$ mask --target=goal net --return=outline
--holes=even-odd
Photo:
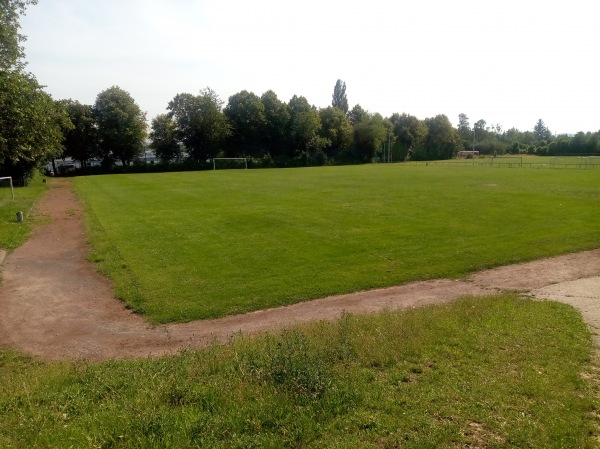
[[[241,168],[248,169],[247,158],[212,158],[213,165],[213,169],[216,170],[217,168],[224,169],[234,169]]]
[[[0,177],[0,201],[4,202],[10,200],[14,200],[14,190],[12,181],[12,177]]]
[[[501,157],[493,157],[491,161],[491,166],[508,167],[522,167],[523,163],[523,158],[519,156],[512,157],[508,156],[503,156]]]

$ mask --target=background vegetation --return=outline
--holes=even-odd
[[[541,119],[533,126],[533,131],[503,130],[500,124],[490,125],[481,118],[471,126],[466,114],[460,114],[456,129],[445,114],[421,119],[406,113],[383,117],[380,113],[364,110],[358,103],[349,109],[345,82],[338,79],[334,86],[331,107],[317,109],[303,95],[294,95],[285,103],[270,89],[260,96],[244,90],[229,97],[226,105],[216,92],[207,87],[196,94],[185,92],[176,94],[166,107],[169,112],[153,117],[148,136],[146,117],[130,94],[115,85],[99,93],[93,106],[69,99],[54,101],[32,75],[25,71],[25,57],[21,44],[26,38],[19,33],[19,20],[28,5],[37,4],[36,0],[2,0],[0,4],[1,36],[0,59],[0,176],[26,178],[36,170],[52,164],[53,174],[68,174],[64,165],[56,165],[55,160],[69,158],[76,162],[66,167],[72,171],[78,165],[80,174],[88,174],[90,165],[96,166],[93,172],[108,172],[127,170],[131,165],[146,166],[148,152],[162,162],[148,171],[201,168],[205,162],[215,157],[245,157],[253,159],[255,167],[293,167],[366,163],[378,161],[430,160],[451,159],[462,149],[471,149],[487,155],[517,154],[558,155],[600,155],[600,132],[554,136]],[[184,167],[179,164],[183,158],[192,163]]]
[[[256,171],[246,170],[128,175],[75,178],[77,189],[87,206],[95,252],[90,257],[114,280],[117,293],[131,307],[155,321],[183,321],[249,311],[333,294],[398,284],[419,279],[460,276],[486,268],[574,251],[595,248],[599,245],[597,224],[600,220],[600,202],[595,171],[555,170],[522,170],[451,167],[421,167],[387,164],[377,165]]]

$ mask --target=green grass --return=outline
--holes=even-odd
[[[233,344],[156,360],[116,361],[101,364],[36,362],[8,351],[0,351],[0,447],[181,448],[203,447],[220,448],[310,448],[396,448],[528,447],[537,448],[596,448],[594,415],[599,405],[597,389],[583,373],[590,371],[591,339],[579,315],[569,306],[552,302],[536,302],[506,295],[489,298],[466,298],[441,306],[368,316],[347,316],[335,323],[318,323],[270,336],[256,338],[238,337]]]
[[[35,222],[32,216],[27,216],[34,203],[47,188],[47,184],[42,183],[42,178],[37,177],[33,179],[28,187],[18,187],[14,188],[15,198],[13,201],[9,188],[3,184],[0,190],[0,249],[12,250],[24,243],[32,230],[32,226]],[[18,223],[15,214],[21,210],[25,215],[25,221]]]
[[[592,170],[543,170],[381,165],[272,170],[238,170],[207,172],[102,176],[76,179],[76,188],[86,204],[94,251],[90,257],[114,282],[116,294],[134,309],[155,322],[182,321],[219,316],[282,305],[327,295],[393,285],[420,279],[460,277],[477,270],[600,246],[600,197],[597,174]]]

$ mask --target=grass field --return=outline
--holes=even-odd
[[[274,170],[237,170],[206,172],[101,176],[76,179],[76,189],[86,205],[95,252],[90,256],[115,282],[116,294],[128,304],[154,322],[183,321],[272,307],[332,294],[393,285],[419,279],[460,276],[485,268],[600,246],[600,200],[597,171],[589,170],[509,170],[465,167],[426,167],[383,165]]]
[[[280,448],[284,447],[445,448],[474,447],[597,448],[599,398],[598,373],[592,362],[591,336],[575,309],[560,303],[532,301],[508,294],[489,298],[465,298],[446,305],[366,316],[346,316],[336,323],[316,323],[272,335],[251,338],[239,336],[232,344],[187,352],[174,357],[100,363],[36,361],[0,347],[0,447],[179,448]],[[524,170],[521,175],[509,174],[512,170],[442,170],[438,168],[353,167],[317,170],[268,170],[263,180],[249,171],[78,179],[80,194],[86,198],[94,232],[102,240],[93,257],[105,260],[104,269],[119,269],[122,282],[130,276],[139,295],[150,268],[136,273],[124,241],[144,242],[144,251],[184,252],[183,259],[169,259],[174,266],[192,261],[199,265],[205,252],[235,247],[232,254],[263,241],[266,250],[278,253],[268,244],[282,235],[300,260],[285,272],[292,286],[295,273],[305,276],[304,256],[324,271],[350,260],[349,269],[357,273],[355,251],[362,251],[365,262],[391,264],[396,251],[405,258],[404,267],[421,264],[425,273],[450,273],[553,253],[597,246],[598,195],[596,178],[585,176],[543,177],[538,170]],[[325,263],[309,254],[320,241],[326,248],[323,259],[339,247],[339,256]],[[11,224],[2,233],[3,241],[22,242],[21,229]],[[431,268],[399,243],[398,238],[432,257]],[[439,243],[446,255],[453,244],[462,244],[449,259],[429,247]],[[20,191],[31,203],[42,190],[42,185]],[[266,269],[276,270],[276,264],[268,264],[256,272],[271,291]],[[120,230],[128,235],[111,243],[107,238]],[[360,236],[373,244],[372,252],[356,241]],[[0,212],[12,216],[12,205],[0,204]],[[181,309],[176,290],[166,297]],[[249,250],[237,262],[253,259]],[[474,234],[450,232],[455,226]],[[233,271],[220,269],[218,276],[232,275]],[[232,243],[241,230],[241,245]],[[200,237],[209,232],[221,240]],[[470,264],[454,268],[465,257]],[[193,232],[193,238],[182,239],[186,232]],[[271,229],[271,238],[261,237]]]
[[[319,323],[271,336],[237,339],[234,344],[157,360],[117,361],[99,364],[36,362],[7,351],[0,351],[0,447],[55,448],[191,448],[200,447],[223,448],[397,448],[596,448],[594,415],[600,405],[590,369],[591,341],[578,313],[564,304],[526,300],[511,295],[480,299],[468,298],[441,306],[368,316],[347,316],[337,323]]]

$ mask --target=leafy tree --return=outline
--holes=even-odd
[[[349,120],[352,125],[355,125],[361,122],[364,118],[368,117],[368,115],[367,111],[362,108],[359,104],[356,104],[349,113]]]
[[[473,139],[474,137],[475,142],[483,141],[487,136],[487,132],[486,127],[487,124],[485,120],[481,119],[476,122],[475,122],[473,131],[474,135]]]
[[[161,161],[166,162],[179,159],[182,153],[181,146],[177,139],[177,132],[176,125],[172,117],[167,114],[159,114],[151,121],[151,131],[149,136],[151,140],[150,147]]]
[[[262,144],[267,153],[276,158],[286,153],[285,150],[288,144],[288,132],[290,120],[290,111],[288,105],[280,100],[272,89],[261,95],[261,101],[264,107],[265,123],[262,134]]]
[[[248,155],[258,157],[263,155],[262,134],[267,123],[264,105],[259,97],[253,93],[244,90],[230,97],[224,112],[231,126],[231,134],[228,139],[228,152],[232,156],[239,157]]]
[[[321,126],[319,114],[315,107],[310,105],[305,97],[294,95],[289,103],[290,119],[290,143],[288,155],[294,157],[302,156],[309,157],[311,151],[317,151],[322,149],[326,144],[318,135]]]
[[[460,137],[465,148],[469,148],[473,142],[473,131],[470,126],[469,119],[467,115],[462,112],[459,116],[459,123],[457,129]]]
[[[80,162],[81,166],[85,166],[88,160],[94,157],[98,154],[98,134],[93,112],[93,106],[82,104],[77,101],[71,100],[62,101],[73,127],[69,130],[64,131],[64,156],[69,157]]]
[[[535,126],[534,127],[534,134],[537,141],[547,140],[551,138],[552,135],[550,131],[545,125],[542,119],[539,119]]]
[[[339,108],[330,106],[326,108],[320,109],[319,114],[321,123],[320,136],[330,142],[325,151],[328,157],[341,157],[343,160],[352,146],[353,140],[353,129],[345,113]]]
[[[349,108],[348,106],[348,102],[346,94],[346,84],[343,80],[338,79],[335,85],[334,90],[332,97],[332,106],[337,108],[344,112],[344,114],[347,114]]]
[[[354,144],[356,161],[360,163],[367,163],[372,161],[372,159],[379,156],[381,152],[382,143],[387,140],[388,132],[388,127],[384,119],[379,113],[373,114],[365,113],[359,122],[354,125]]]
[[[410,160],[412,157],[415,150],[424,140],[428,133],[428,129],[424,122],[414,116],[404,113],[401,115],[395,112],[390,119],[393,126],[393,131],[400,150],[399,159],[404,160]]]
[[[185,146],[190,157],[196,161],[200,161],[217,156],[225,139],[231,134],[231,128],[222,110],[223,103],[215,92],[209,88],[205,88],[196,96],[186,93],[178,95],[168,104],[169,116],[173,118],[177,126],[177,134],[179,139]]]
[[[0,0],[0,70],[19,69],[24,66],[20,61],[24,56],[24,51],[22,44],[27,38],[19,33],[20,26],[19,21],[20,16],[25,14],[26,6],[37,4],[37,0]]]
[[[118,160],[124,165],[128,165],[142,153],[147,126],[145,119],[145,113],[141,111],[139,107],[129,93],[117,86],[113,86],[98,94],[93,109],[94,115],[98,128],[98,138],[100,154],[104,164],[109,165]]]
[[[431,118],[424,119],[424,122],[428,129],[428,133],[418,153],[419,158],[425,160],[440,160],[449,159],[453,157],[458,149],[459,143],[459,135],[450,122],[446,115],[441,114]]]
[[[28,175],[37,168],[41,168],[54,157],[58,157],[62,152],[63,129],[69,129],[71,125],[64,107],[52,99],[50,95],[44,92],[33,76],[14,70],[0,70],[0,175],[4,176],[23,177]]]

